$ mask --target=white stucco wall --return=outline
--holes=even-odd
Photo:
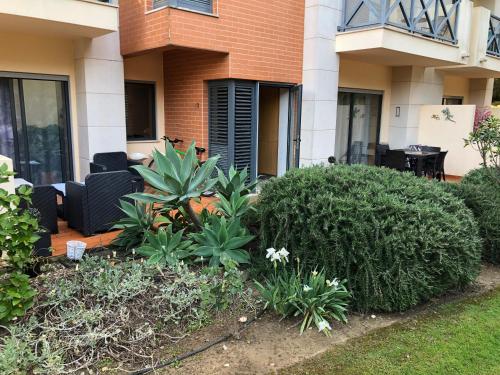
[[[303,96],[300,165],[305,166],[313,164],[327,162],[328,157],[334,153],[339,72],[339,58],[335,49],[335,40],[342,13],[342,0],[306,0],[305,17],[303,75]]]
[[[447,150],[448,152],[445,163],[445,171],[447,175],[463,176],[471,170],[479,167],[481,162],[480,154],[470,147],[464,147],[464,140],[473,129],[474,117],[476,105],[449,106],[433,105],[420,107],[420,122],[418,138],[418,143],[433,146],[439,146],[443,151]],[[450,112],[453,116],[453,121],[446,120],[442,112],[444,108],[449,108]],[[439,120],[432,117],[438,116]]]
[[[80,171],[79,178],[83,180],[90,171],[89,164],[95,153],[103,152],[126,151],[125,103],[123,58],[120,53],[119,34],[115,33],[92,39],[83,39],[76,42],[75,53],[74,57],[76,74],[79,154]]]

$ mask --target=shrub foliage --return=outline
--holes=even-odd
[[[480,168],[469,173],[463,180],[457,189],[455,189],[459,196],[463,198],[466,204],[473,212],[478,222],[481,236],[483,240],[483,257],[486,261],[500,265],[500,175],[495,168]]]
[[[284,177],[271,180],[263,186],[258,206],[261,223],[261,248],[285,246],[294,258],[298,256],[306,270],[314,270],[317,266],[325,267],[327,272],[347,281],[354,298],[353,305],[359,310],[403,311],[450,288],[461,287],[473,281],[478,274],[480,265],[480,244],[477,225],[471,213],[459,199],[436,183],[387,169],[362,166],[318,167],[290,171]]]

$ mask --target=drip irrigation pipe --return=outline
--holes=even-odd
[[[222,336],[206,344],[201,346],[194,350],[180,355],[172,358],[155,366],[146,368],[133,372],[132,375],[143,375],[166,367],[174,363],[182,361],[188,358],[203,352],[214,346],[219,344],[232,338],[238,336],[247,329],[254,322],[262,316],[265,310],[261,310],[257,315],[245,323],[243,327],[239,330],[238,330],[237,334],[233,333]]]

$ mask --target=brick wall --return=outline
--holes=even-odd
[[[207,80],[226,78],[229,67],[229,56],[225,54],[196,50],[176,50],[164,52],[165,101],[165,134],[171,138],[176,137],[185,141],[181,148],[188,147],[191,141],[195,140],[198,146],[208,148],[208,95]]]
[[[122,53],[125,57],[160,49],[164,51],[165,105],[165,134],[172,138],[177,137],[185,141],[185,147],[192,140],[196,140],[198,145],[208,147],[208,103],[207,80],[230,78],[273,82],[302,83],[303,36],[304,32],[304,0],[219,0],[219,17],[214,17],[172,8],[151,11],[151,0],[127,0],[120,3],[120,28]]]
[[[301,82],[302,72],[304,9],[304,0],[219,0],[219,18],[171,8],[166,8],[155,11],[148,11],[150,0],[129,0],[120,2],[120,11],[121,50],[124,56],[138,54],[155,49],[164,49],[174,46],[224,52],[229,53],[230,61],[228,76],[235,78],[281,82]]]

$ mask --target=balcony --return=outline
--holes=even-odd
[[[157,9],[167,7],[177,8],[197,12],[202,13],[213,14],[213,0],[153,0],[153,9]]]
[[[472,3],[468,0],[344,0],[344,9],[342,17],[342,23],[336,38],[336,46],[337,52],[349,58],[389,66],[399,66],[410,65],[436,67],[461,65],[465,64],[463,57],[467,52],[468,46],[464,47],[465,40],[469,32],[469,21],[472,10]]]
[[[85,37],[92,38],[110,33],[118,30],[118,13],[117,0],[18,0],[14,1],[0,1],[0,31],[17,32],[50,35],[68,38]]]
[[[358,1],[344,0],[344,6],[343,23],[339,31],[355,30],[357,29],[379,27],[393,27],[434,39],[457,44],[457,32],[458,16],[461,0],[432,0],[428,1],[408,0],[362,0]]]

